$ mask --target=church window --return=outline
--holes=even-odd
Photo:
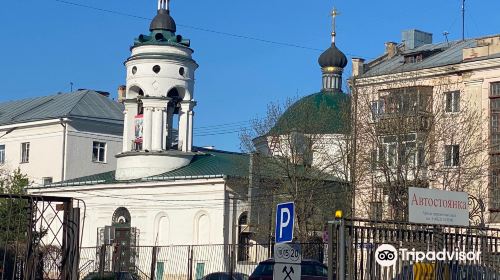
[[[238,261],[248,261],[250,257],[249,255],[250,251],[250,234],[248,231],[248,213],[244,212],[240,217],[238,220]]]
[[[21,144],[21,163],[27,163],[29,162],[30,148],[30,143],[28,142],[26,142]]]
[[[137,67],[135,65],[132,69],[132,74],[134,74],[135,75],[137,71]]]
[[[106,147],[106,143],[102,142],[94,141],[93,144],[93,148],[92,161],[95,162],[99,162],[104,163],[105,161]]]
[[[184,77],[185,71],[184,67],[180,67],[179,72],[179,73],[182,77],[183,75]]]
[[[196,221],[196,232],[197,244],[202,245],[210,244],[209,243],[210,221],[208,215],[206,214],[202,214],[198,215],[195,221]]]
[[[446,112],[459,112],[460,110],[460,91],[454,91],[452,92],[446,92],[445,95],[446,102],[444,103],[446,104],[445,109]]]
[[[153,70],[152,68],[153,72],[155,72],[157,74],[160,72],[161,68],[159,65],[157,65],[153,66]]]
[[[5,162],[5,145],[0,145],[0,164],[4,164]]]

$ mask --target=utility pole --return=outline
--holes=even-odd
[[[462,0],[462,41],[466,40],[465,39],[465,0]]]

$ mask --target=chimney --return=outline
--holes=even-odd
[[[432,44],[432,33],[424,32],[419,30],[413,29],[409,30],[406,30],[402,32],[402,39],[405,45],[405,49],[408,50],[414,49],[427,44]]]
[[[125,101],[126,97],[126,86],[124,85],[120,85],[118,88],[118,102],[123,103]]]
[[[352,76],[355,77],[359,76],[364,74],[364,64],[365,60],[361,58],[352,58]]]
[[[389,59],[395,56],[397,52],[397,43],[393,42],[386,42],[385,45],[385,52],[387,55]]]

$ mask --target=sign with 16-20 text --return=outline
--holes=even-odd
[[[409,209],[409,221],[416,223],[469,226],[468,194],[464,192],[456,192],[422,188],[415,188],[411,187],[409,190],[408,205]]]

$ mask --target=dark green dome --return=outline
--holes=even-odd
[[[339,93],[319,92],[302,98],[289,107],[278,120],[276,124],[269,132],[270,135],[285,134],[295,131],[307,134],[344,134],[349,132],[350,122],[350,103],[351,105],[350,95]]]

